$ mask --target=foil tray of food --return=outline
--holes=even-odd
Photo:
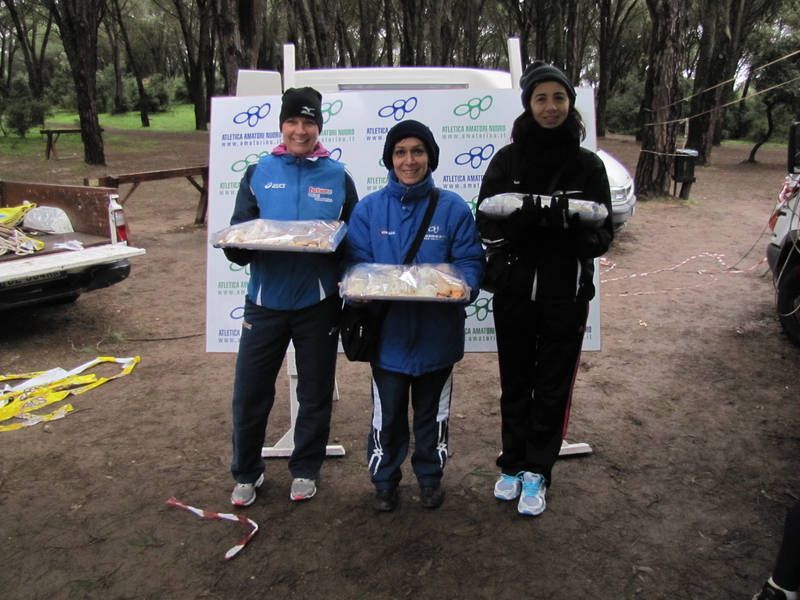
[[[360,263],[350,267],[345,274],[340,287],[340,295],[347,299],[358,299],[427,301],[464,302],[469,298],[469,289],[459,269],[451,264],[426,264],[394,265],[367,263]]]
[[[286,221],[262,219],[256,219],[228,227],[211,235],[211,244],[218,249],[226,247],[273,251],[333,253],[346,235],[347,225],[342,221],[309,220],[299,221]]]

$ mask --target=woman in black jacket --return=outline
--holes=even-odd
[[[594,153],[579,146],[586,133],[583,122],[575,106],[575,89],[562,71],[541,61],[534,61],[521,77],[523,113],[517,118],[512,129],[512,143],[500,149],[485,172],[479,196],[477,224],[489,258],[488,275],[495,278],[493,305],[501,382],[502,453],[496,461],[502,472],[494,491],[496,498],[511,500],[519,498],[518,512],[536,516],[545,510],[545,490],[551,481],[553,465],[558,456],[568,421],[571,396],[582,345],[590,300],[595,296],[593,259],[605,253],[613,238],[612,210],[608,180],[602,161]],[[490,219],[479,208],[488,197],[507,192],[527,193],[522,208],[505,220]],[[605,206],[608,215],[600,227],[593,229],[568,210],[568,198],[594,201]],[[537,199],[537,195],[554,197],[549,206]]]

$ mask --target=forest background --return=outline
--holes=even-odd
[[[282,71],[283,43],[295,44],[298,69],[390,66],[451,66],[508,70],[507,39],[519,37],[524,66],[536,57],[561,67],[575,83],[595,88],[597,133],[633,134],[643,143],[635,176],[639,198],[668,194],[679,135],[686,147],[698,150],[698,165],[710,164],[712,149],[724,139],[746,139],[755,143],[749,159],[755,161],[757,148],[778,130],[782,139],[800,110],[800,0],[34,0],[2,0],[0,7],[0,121],[4,134],[24,135],[58,109],[77,110],[87,165],[105,165],[105,154],[98,114],[137,111],[146,129],[151,114],[167,110],[173,102],[193,105],[196,130],[207,130],[211,97],[235,94],[238,68]]]

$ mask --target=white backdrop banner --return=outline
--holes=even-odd
[[[328,93],[323,98],[324,123],[320,141],[334,158],[344,163],[354,179],[360,198],[381,188],[387,183],[387,171],[381,160],[385,135],[392,126],[405,118],[421,121],[430,127],[440,147],[440,162],[434,178],[438,187],[458,193],[474,210],[482,178],[488,163],[497,150],[509,142],[513,120],[521,113],[520,90],[418,90]],[[212,101],[209,168],[209,233],[228,227],[240,181],[246,168],[281,142],[279,127],[280,96],[254,97],[216,97]],[[238,347],[249,270],[227,262],[222,251],[209,245],[207,267],[207,305],[206,334],[207,352],[235,352]],[[491,295],[484,292],[467,308],[466,347],[467,352],[495,352],[496,348]],[[579,88],[576,103],[587,125],[586,147],[595,151],[594,107],[592,89]],[[600,350],[600,311],[599,293],[592,302],[583,350]],[[595,286],[599,290],[599,263],[595,262]]]

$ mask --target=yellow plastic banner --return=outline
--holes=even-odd
[[[70,405],[61,406],[57,411],[46,415],[30,414],[35,410],[63,400],[69,396],[81,394],[109,381],[129,374],[141,358],[137,356],[129,358],[99,357],[68,372],[58,369],[48,371],[29,373],[25,375],[8,375],[0,376],[0,381],[23,380],[31,379],[29,387],[23,382],[13,387],[7,386],[0,395],[0,423],[13,419],[18,419],[22,422],[0,425],[0,432],[14,430],[44,422],[62,418],[74,408]],[[84,371],[98,364],[107,362],[123,365],[119,374],[108,377],[98,377],[93,374],[79,375]],[[49,378],[45,376],[49,373],[53,375]]]
[[[23,221],[26,213],[33,208],[36,207],[36,204],[30,203],[21,206],[9,207],[4,207],[0,208],[0,223],[1,223],[11,226],[15,226]]]

